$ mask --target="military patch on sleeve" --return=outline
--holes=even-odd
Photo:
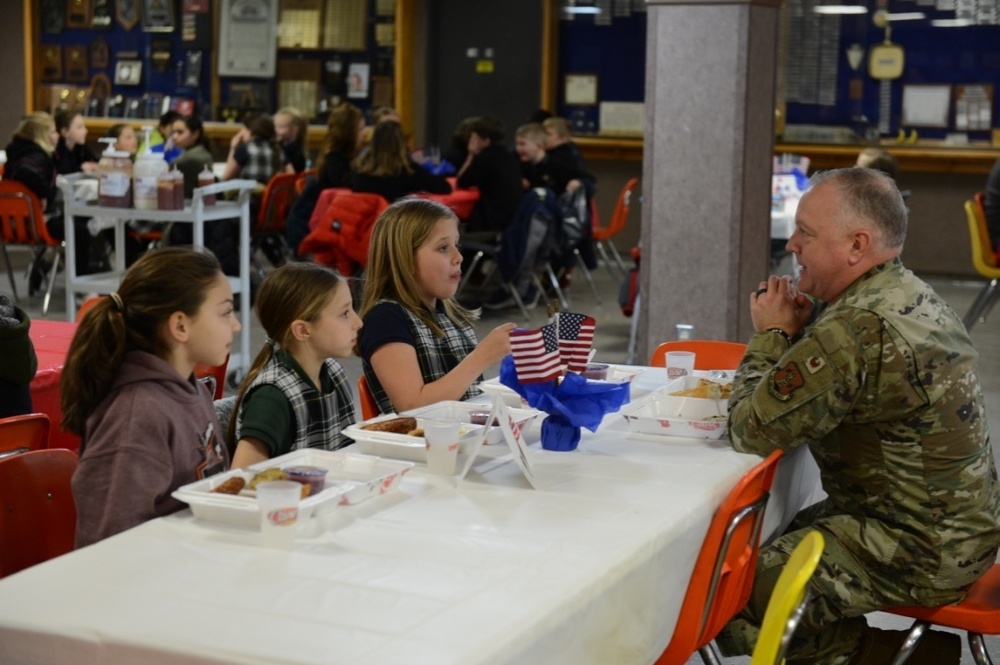
[[[816,356],[811,356],[806,361],[807,369],[810,374],[814,374],[825,366],[827,364],[823,358]]]
[[[777,394],[782,397],[787,397],[806,384],[796,362],[790,362],[785,366],[775,371],[773,375],[773,387]]]

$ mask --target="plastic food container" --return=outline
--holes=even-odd
[[[728,410],[727,400],[706,399],[669,396],[667,392],[686,389],[679,385],[685,381],[690,381],[692,377],[686,377],[625,407],[622,412],[631,432],[644,435],[697,438],[715,440],[725,435]]]
[[[304,484],[308,484],[310,488],[309,496],[317,494],[323,490],[325,485],[327,472],[325,468],[307,465],[295,465],[282,468],[289,480]]]
[[[318,467],[326,471],[325,489],[302,500],[299,509],[299,519],[304,520],[314,515],[323,515],[333,510],[339,505],[353,505],[396,489],[402,476],[413,467],[412,463],[390,460],[352,452],[305,449],[292,452],[243,469],[237,469],[180,487],[171,495],[188,504],[197,519],[257,529],[259,525],[259,508],[255,492],[245,490],[239,495],[218,494],[210,491],[236,475],[241,475],[248,482],[257,473],[265,469],[275,467],[285,470],[294,466]]]

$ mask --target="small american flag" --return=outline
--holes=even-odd
[[[596,322],[594,318],[586,315],[566,312],[559,312],[556,316],[556,323],[558,327],[558,345],[562,363],[571,371],[580,372],[586,369],[589,354],[592,347]]]
[[[539,329],[531,330],[516,329],[510,332],[511,348],[518,380],[522,383],[537,383],[554,380],[561,375],[560,351],[555,324],[548,324]]]

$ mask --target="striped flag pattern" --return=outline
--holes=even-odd
[[[518,381],[523,384],[553,381],[561,375],[560,351],[555,324],[548,324],[539,329],[531,330],[515,329],[509,333],[513,358]]]
[[[596,322],[594,318],[586,315],[566,312],[560,312],[555,315],[558,328],[558,345],[562,363],[568,367],[568,371],[581,372],[586,369],[589,354],[592,347]]]

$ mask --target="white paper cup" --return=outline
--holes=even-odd
[[[302,489],[302,483],[290,481],[272,481],[259,484],[256,488],[258,502],[260,507],[260,521],[263,544],[268,547],[289,548],[293,545],[297,525]]]
[[[427,466],[430,473],[445,475],[454,475],[459,445],[459,423],[454,421],[436,420],[426,420],[423,424],[427,455]]]
[[[675,379],[693,374],[696,354],[688,351],[670,351],[666,353],[666,364],[667,374],[669,379]]]

